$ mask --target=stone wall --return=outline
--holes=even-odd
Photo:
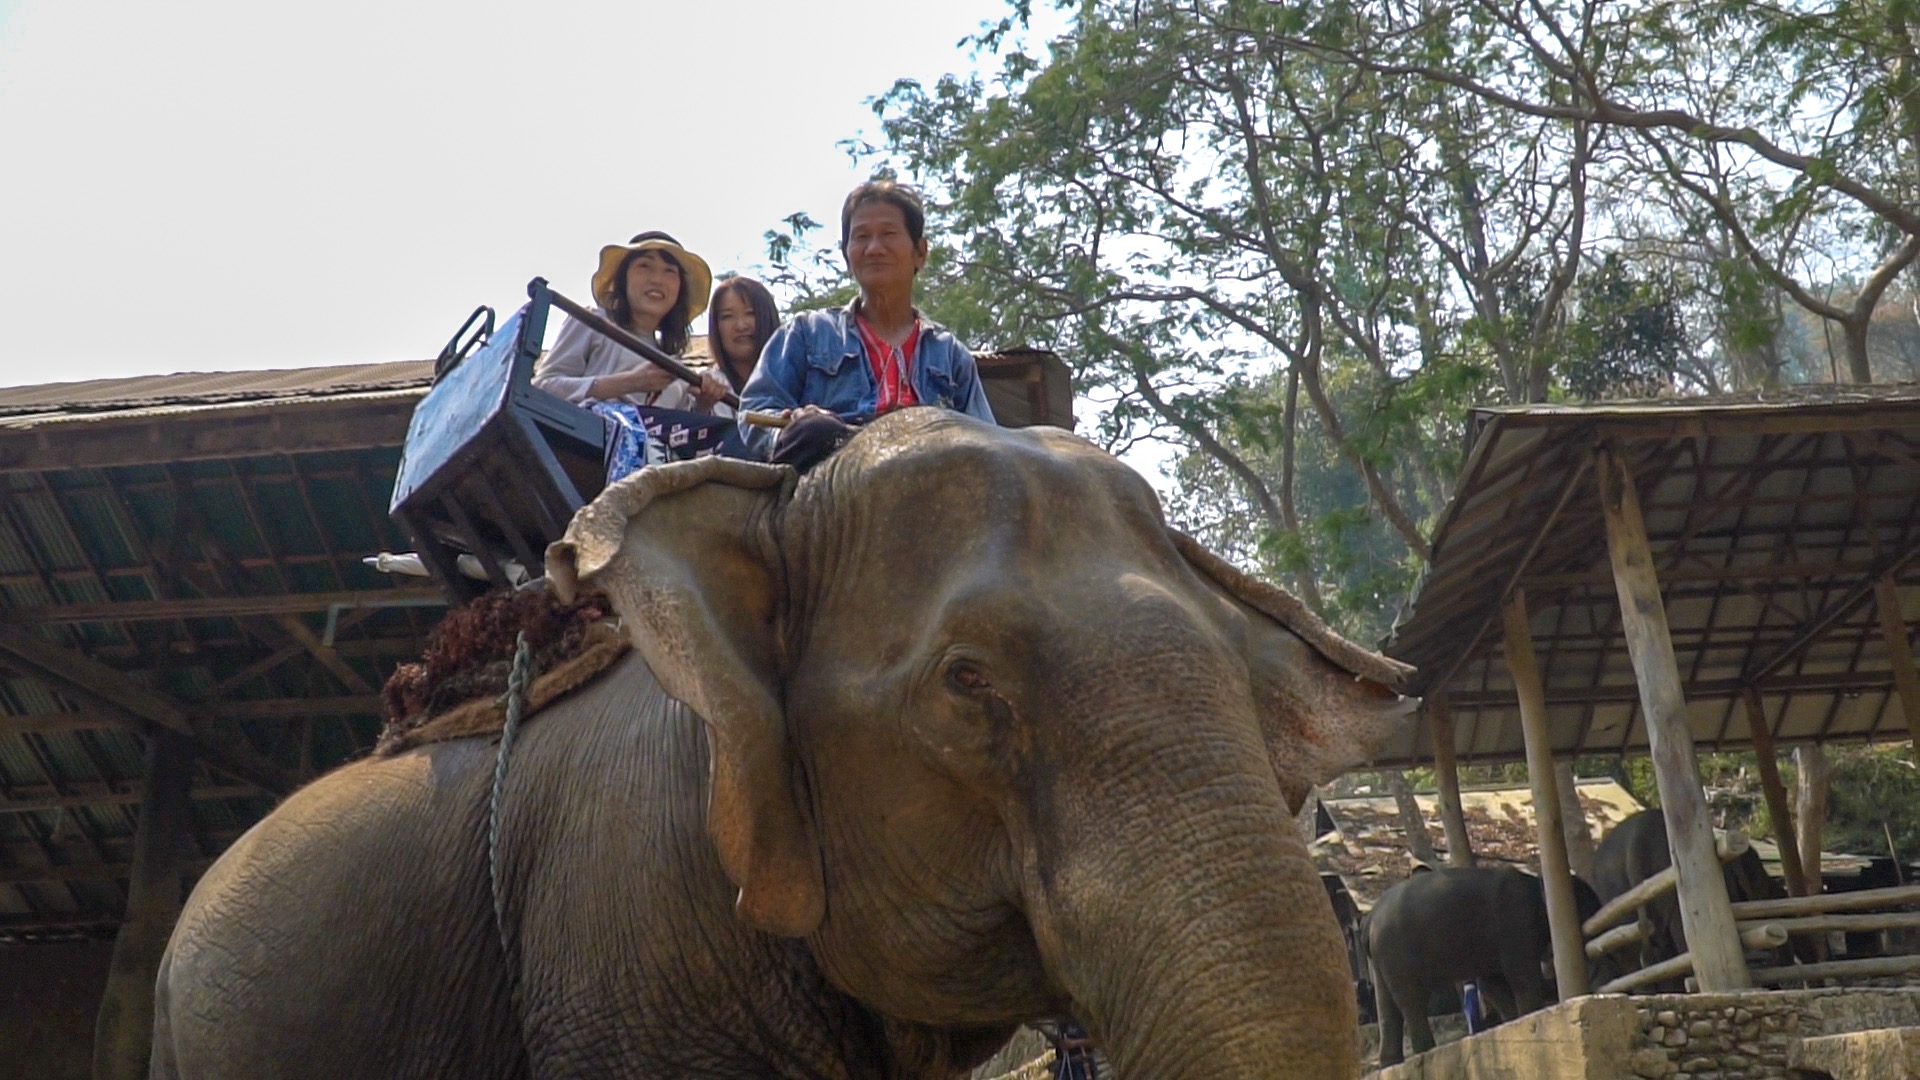
[[[1719,994],[1651,995],[1634,998],[1641,1039],[1626,1061],[1631,1074],[1644,1080],[1795,1080],[1788,1067],[1788,1051],[1795,1039],[1880,1028],[1920,1025],[1920,990],[1830,989]]]

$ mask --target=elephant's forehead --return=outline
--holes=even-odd
[[[832,504],[847,500],[950,527],[967,523],[969,510],[977,508],[985,518],[1049,517],[1066,530],[1107,508],[1159,521],[1158,499],[1140,475],[1084,439],[1051,429],[1002,430],[957,415],[920,416],[894,423],[894,413],[852,442],[832,463],[831,482],[817,487]]]

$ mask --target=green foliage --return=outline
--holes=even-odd
[[[872,100],[878,135],[851,148],[877,169],[914,181],[929,195],[931,253],[923,306],[974,344],[1052,347],[1074,365],[1085,431],[1117,451],[1151,440],[1171,445],[1169,516],[1230,557],[1297,586],[1338,626],[1364,639],[1382,636],[1423,565],[1421,551],[1459,471],[1462,418],[1472,405],[1741,388],[1822,372],[1792,318],[1794,272],[1825,273],[1824,295],[1863,279],[1899,238],[1856,187],[1920,205],[1920,90],[1915,89],[1912,0],[1833,0],[1783,9],[1753,0],[1644,5],[1548,0],[1523,12],[1485,0],[1416,8],[1369,0],[1185,3],[1174,0],[1062,0],[1071,30],[1052,41],[1035,39],[1030,0],[1020,0],[968,42],[981,69],[927,83],[901,79]],[[798,214],[768,234],[771,276],[795,307],[843,302],[852,291],[830,249],[808,247],[817,224]],[[1701,121],[1620,124],[1621,112]]]
[[[1830,750],[1830,796],[1824,846],[1829,850],[1859,854],[1887,853],[1889,838],[1903,860],[1920,859],[1920,770],[1915,766],[1910,746],[1890,747],[1858,747]]]

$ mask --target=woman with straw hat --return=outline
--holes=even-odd
[[[687,348],[690,322],[705,310],[713,278],[706,262],[663,231],[647,231],[634,236],[628,244],[603,246],[591,289],[601,315],[670,354],[678,355]],[[554,346],[535,368],[533,385],[580,405],[594,401],[706,412],[728,392],[728,384],[719,374],[708,372],[699,388],[680,381],[652,362],[578,323],[569,321],[561,330]]]

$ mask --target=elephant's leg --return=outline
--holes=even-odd
[[[1378,1063],[1382,1066],[1395,1064],[1404,1060],[1403,1039],[1403,1014],[1394,992],[1393,985],[1376,966],[1374,970],[1375,1003],[1379,1018],[1380,1046]]]
[[[1432,987],[1422,980],[1414,979],[1407,988],[1407,998],[1395,998],[1405,1016],[1412,1044],[1412,1053],[1419,1054],[1431,1050],[1435,1045],[1435,1040],[1427,1013]]]
[[[1503,978],[1509,991],[1507,1003],[1515,1009],[1507,1018],[1514,1019],[1545,1006],[1550,998],[1545,978],[1535,955],[1503,957]],[[1519,953],[1527,950],[1512,950]]]
[[[1517,1019],[1520,1014],[1518,1010],[1514,992],[1503,977],[1494,976],[1481,979],[1479,984],[1482,1001],[1491,1005],[1494,1016],[1490,1017],[1497,1024]]]

